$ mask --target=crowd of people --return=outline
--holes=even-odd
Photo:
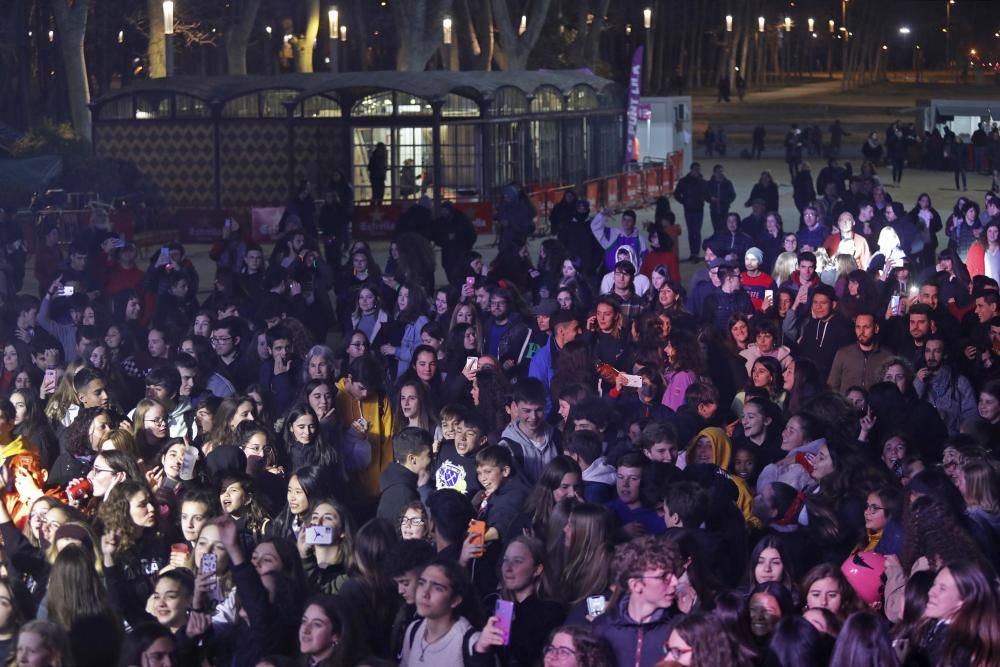
[[[211,251],[216,274],[203,277],[176,242],[140,261],[135,246],[100,224],[77,235],[64,253],[57,228],[40,227],[33,268],[40,294],[21,289],[7,301],[0,380],[1,537],[0,656],[29,666],[300,665],[406,665],[791,667],[1000,664],[1000,601],[994,564],[1000,556],[1000,198],[960,199],[942,216],[923,193],[909,210],[886,193],[873,169],[853,179],[835,163],[821,174],[823,196],[804,199],[797,226],[781,221],[778,188],[766,172],[750,194],[746,219],[728,210],[736,195],[719,165],[705,182],[696,163],[673,196],[659,199],[647,225],[626,210],[618,223],[569,191],[551,213],[552,235],[530,251],[531,205],[514,185],[497,211],[498,253],[491,262],[475,251],[476,231],[462,212],[446,203],[436,218],[424,200],[406,210],[383,266],[365,242],[348,240],[352,189],[339,178],[319,206],[301,186],[282,222],[282,237],[268,253],[231,219]],[[682,285],[673,202],[684,208],[696,269]],[[696,238],[707,205],[715,233]]]

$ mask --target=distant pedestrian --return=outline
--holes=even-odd
[[[689,261],[696,262],[700,259],[699,254],[701,246],[701,232],[704,215],[704,208],[708,195],[707,184],[701,172],[700,163],[692,162],[689,173],[679,180],[674,191],[674,198],[683,206],[688,235],[690,254]]]
[[[715,141],[718,154],[722,157],[726,157],[727,151],[728,136],[724,127],[720,127],[716,133],[716,139]]]
[[[714,128],[709,124],[704,133],[704,145],[707,156],[711,157],[714,153],[716,145],[716,134]]]
[[[794,182],[794,179],[797,172],[798,165],[802,160],[804,144],[801,130],[797,124],[793,124],[790,131],[786,134],[785,141],[785,158],[789,168],[790,182]]]
[[[743,102],[747,91],[747,83],[745,79],[741,73],[737,73],[736,82],[735,82],[737,94],[740,101]]]
[[[838,158],[840,154],[842,143],[842,138],[850,135],[843,128],[838,118],[828,128],[830,135],[829,153],[828,157],[833,158]]]
[[[765,149],[764,140],[766,136],[766,130],[763,124],[758,124],[754,129],[752,135],[752,142],[751,155],[753,159],[760,159]]]
[[[718,80],[718,93],[717,102],[725,101],[726,103],[730,102],[730,81],[729,77],[724,75]]]

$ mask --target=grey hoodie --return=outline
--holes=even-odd
[[[512,422],[504,430],[501,435],[500,444],[511,450],[516,463],[529,486],[533,486],[538,480],[545,465],[560,453],[554,440],[552,428],[548,429],[542,444],[536,444],[521,430],[516,422]]]

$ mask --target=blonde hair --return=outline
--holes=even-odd
[[[859,268],[853,255],[841,253],[837,255],[835,259],[837,270],[837,278],[845,277],[850,273],[858,269]]]
[[[836,263],[830,256],[828,251],[824,247],[820,247],[813,251],[816,258],[816,273],[820,273],[826,271],[836,268]]]
[[[66,365],[64,373],[55,391],[49,399],[44,412],[47,418],[54,423],[60,422],[70,406],[77,403],[77,393],[74,387],[75,374],[84,366],[84,360],[76,360]]]
[[[1000,513],[1000,502],[998,502],[998,476],[996,470],[988,463],[978,460],[974,460],[964,464],[962,469],[965,480],[965,501],[971,507],[977,507],[989,513]]]
[[[877,244],[879,248],[887,247],[891,249],[900,246],[900,240],[898,234],[892,227],[887,225],[888,226],[883,227],[879,233]],[[894,241],[890,242],[890,238],[894,239]]]
[[[798,258],[796,253],[792,252],[783,252],[776,259],[772,276],[779,286],[788,280],[798,267]]]
[[[134,437],[132,433],[122,428],[118,428],[108,433],[100,444],[102,447],[105,442],[111,442],[113,449],[128,454],[136,460],[141,460],[141,456],[135,443]]]

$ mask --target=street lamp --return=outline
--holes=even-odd
[[[726,25],[726,32],[733,32],[733,15],[726,15],[725,19]]]
[[[808,18],[807,20],[808,28],[808,32],[812,33],[814,32],[815,22],[813,18]]]
[[[519,31],[518,35],[523,35],[527,30],[527,15],[522,15],[520,20]]]
[[[162,4],[164,19],[164,35],[172,35],[174,32],[174,4],[173,0],[164,0]]]
[[[835,31],[835,21],[831,18],[828,22],[829,27],[829,31],[832,35]]]
[[[765,30],[765,17],[761,16],[759,17],[758,18],[758,32],[763,33]]]
[[[644,28],[647,30],[651,29],[652,25],[652,8],[646,8],[643,10],[643,14]]]
[[[911,31],[909,27],[904,26],[899,28],[899,33],[903,35],[908,35],[912,32]]]
[[[330,40],[336,40],[339,36],[339,11],[335,5],[328,10],[328,21]]]
[[[339,12],[337,6],[332,6],[328,11],[329,56],[328,61],[330,65],[330,72],[336,72],[339,70],[339,46],[338,42],[340,31]]]
[[[347,42],[347,38],[348,30],[346,25],[340,25],[340,41]]]
[[[452,19],[448,17],[444,18],[442,23],[443,31],[443,43],[446,45],[452,45],[452,25],[453,27]]]
[[[173,62],[174,58],[173,49],[172,36],[174,33],[174,4],[173,0],[163,0],[162,4],[164,19],[164,37],[165,59],[165,72],[168,77],[172,75],[174,69]]]
[[[791,30],[792,22],[791,18],[786,16],[784,19],[784,25],[786,32],[790,32]]]

